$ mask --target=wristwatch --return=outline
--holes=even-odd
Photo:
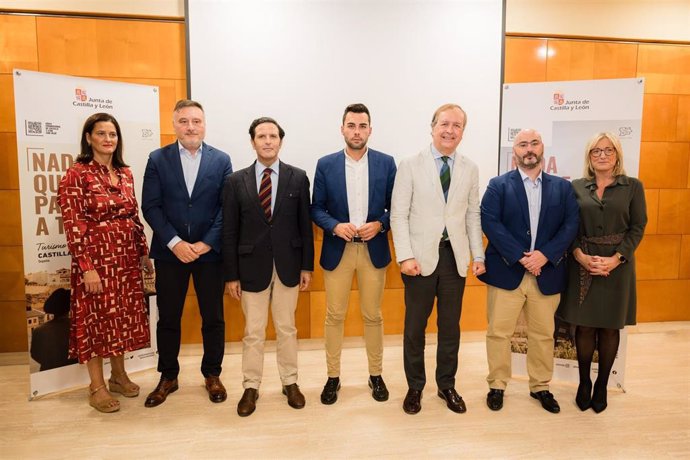
[[[381,227],[380,232],[380,233],[384,233],[385,231],[385,226],[382,221],[378,221]]]
[[[622,264],[627,262],[627,260],[624,256],[619,254],[618,257],[619,262]]]

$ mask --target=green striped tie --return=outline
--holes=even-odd
[[[441,160],[444,161],[440,171],[440,178],[442,189],[444,196],[445,200],[447,201],[450,182],[451,177],[450,168],[448,164],[448,156],[441,156]],[[448,236],[447,229],[444,227],[442,240],[447,240]]]

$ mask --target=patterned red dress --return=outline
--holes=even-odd
[[[89,164],[75,163],[66,173],[60,183],[58,195],[68,247],[72,255],[71,274],[71,324],[69,346],[69,356],[83,363],[95,357],[109,357],[149,346],[150,340],[149,327],[140,268],[140,257],[148,254],[144,229],[138,215],[138,207],[134,192],[132,174],[128,167],[115,169],[119,179],[118,185],[112,185],[107,167],[92,160]],[[103,292],[99,294],[85,292],[83,272],[96,269],[103,284]]]

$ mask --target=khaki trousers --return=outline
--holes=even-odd
[[[486,340],[489,371],[487,381],[491,389],[505,389],[511,377],[511,338],[515,330],[519,314],[524,309],[528,325],[528,341],[527,364],[530,391],[534,392],[548,390],[553,371],[554,329],[554,315],[560,300],[560,294],[550,295],[543,295],[538,288],[536,277],[526,272],[520,285],[514,290],[506,290],[488,285],[488,326]]]
[[[265,337],[268,318],[268,312],[270,307],[277,338],[277,363],[282,385],[290,385],[297,382],[298,373],[297,368],[298,355],[297,332],[295,324],[295,313],[300,286],[288,287],[282,284],[274,268],[272,279],[268,288],[260,292],[251,292],[243,291],[241,295],[241,303],[246,323],[244,332],[242,364],[243,378],[243,387],[258,389],[261,383],[263,371]]]
[[[383,323],[381,311],[381,303],[385,281],[386,268],[376,268],[371,262],[366,243],[346,243],[342,258],[337,267],[333,271],[324,270],[324,277],[326,296],[325,340],[326,348],[327,370],[329,377],[339,377],[341,352],[344,332],[344,323],[347,313],[353,276],[356,271],[360,300],[360,308],[364,326],[364,337],[368,360],[369,375],[377,376],[382,374],[383,340]]]

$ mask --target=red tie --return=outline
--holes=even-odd
[[[260,204],[263,209],[267,219],[270,220],[272,215],[271,208],[272,189],[271,176],[272,171],[270,168],[266,168],[263,173],[260,186],[259,196]]]

